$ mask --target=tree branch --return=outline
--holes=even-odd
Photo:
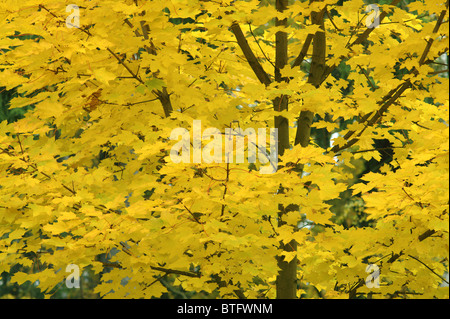
[[[359,138],[366,129],[371,126],[375,124],[382,116],[389,106],[396,102],[396,101],[405,90],[410,87],[411,84],[409,79],[401,84],[394,90],[395,94],[389,98],[389,94],[384,97],[383,100],[387,100],[380,108],[380,109],[376,111],[372,118],[368,121],[364,128],[357,134],[357,137],[351,140],[347,141],[344,145],[340,146],[338,144],[333,147],[330,151],[335,153],[351,146],[358,142]],[[372,112],[367,114],[362,118],[360,122],[363,123],[375,112]],[[355,131],[349,131],[344,137],[347,139],[354,135]],[[383,102],[379,102],[376,104],[380,104]]]
[[[271,83],[271,81],[267,73],[266,73],[254,54],[249,45],[238,23],[234,21],[230,28],[234,34],[243,53],[247,61],[257,77],[259,81],[267,86]]]
[[[370,34],[375,28],[367,28],[364,32],[359,35],[355,41],[346,45],[346,49],[350,49],[353,45],[360,44],[365,40],[367,39]],[[338,64],[334,64],[331,66],[327,66],[325,70],[324,74],[321,80],[322,84],[326,79],[340,63],[336,63]],[[380,23],[381,23],[383,19],[389,14],[385,11],[380,14],[379,18]],[[396,6],[402,0],[393,0],[390,5],[392,6]],[[340,62],[348,58],[348,56],[344,55],[343,54],[340,58]]]
[[[350,300],[351,298],[355,298],[357,289],[361,287],[365,284],[365,280],[363,278],[359,280],[348,290]],[[427,238],[436,233],[436,231],[434,230],[428,230],[418,236],[418,240],[421,241],[425,240]],[[403,255],[403,252],[399,252],[401,253],[395,254],[393,253],[391,257],[387,262],[388,263],[392,263],[397,260],[397,259]],[[408,255],[408,256],[417,260],[422,263],[421,261],[410,255]],[[438,275],[439,277],[448,283],[445,279]],[[426,267],[430,269],[429,267],[424,264]],[[385,258],[386,256],[382,257]],[[378,261],[381,260],[380,258]]]
[[[432,272],[434,274],[437,276],[446,283],[449,284],[449,281],[447,280],[443,277],[438,274],[431,268],[423,262],[417,258],[411,255],[407,255],[410,257],[419,262]]]
[[[126,71],[127,70],[129,74],[130,72],[131,77],[135,79],[142,84],[145,85],[145,84],[142,79],[129,68],[127,64],[124,63],[120,57],[115,54],[110,48],[107,48],[107,51],[111,53],[121,65],[125,67]],[[155,96],[157,95],[154,92]]]
[[[161,271],[166,273],[167,274],[172,274],[183,275],[183,276],[199,278],[201,277],[201,275],[200,273],[196,273],[194,272],[177,270],[165,268],[162,267],[150,266],[150,268],[157,271]]]
[[[151,90],[155,97],[159,99],[163,107],[164,112],[166,117],[170,116],[170,115],[173,110],[171,103],[170,96],[167,91],[165,86],[162,91],[160,90]],[[144,81],[136,74],[109,48],[106,50],[111,53],[121,65],[123,65],[133,78],[137,80],[141,84],[145,85]],[[150,29],[145,23],[145,21],[141,21],[141,30],[142,28],[144,38],[148,40],[148,33]],[[57,16],[45,7],[43,5],[39,5],[39,7],[45,10],[53,16],[61,21],[64,21]],[[152,48],[145,47],[147,51],[152,54],[156,54],[155,48],[151,42]],[[85,28],[77,28],[81,31],[85,33],[89,36],[93,35]],[[126,19],[123,21],[128,24],[132,29],[133,25]],[[141,36],[137,32],[136,35]]]
[[[196,273],[194,272],[177,270],[154,266],[149,267],[153,270],[164,272],[166,275],[170,274],[183,275],[183,276],[199,278],[201,277],[201,273]],[[111,267],[116,268],[123,269],[123,266],[119,263],[105,262],[97,260],[98,261],[102,263],[104,267]]]
[[[363,33],[359,35],[355,41],[349,45],[349,48],[354,45],[359,44],[360,44],[367,39],[371,32],[375,30],[375,28],[366,28],[366,29]],[[384,11],[380,14],[379,19],[380,24],[384,18],[388,15],[388,11]],[[392,6],[396,6],[402,1],[400,0],[393,0],[390,5]]]
[[[319,31],[307,38],[300,54],[294,62],[294,64],[301,63],[308,50],[311,40],[313,40],[313,52],[309,75],[308,82],[317,87],[320,85],[320,81],[324,73],[325,69],[326,42],[324,22],[324,17],[326,9],[326,4],[320,12],[311,12],[311,19],[313,24],[321,27],[323,31]],[[308,146],[314,113],[309,110],[302,110],[299,115],[297,123],[297,129],[294,143],[295,145],[299,144],[303,147]]]
[[[364,69],[359,65],[358,66],[363,73],[369,83],[369,84],[374,91],[378,88],[376,87],[375,87],[374,83],[372,83],[366,70]]]
[[[308,34],[302,47],[301,51],[297,57],[294,61],[292,65],[292,68],[301,65],[301,64],[306,56],[307,53],[310,45],[313,39],[314,35],[312,34]]]
[[[405,90],[411,86],[410,78],[406,80],[396,88],[383,97],[382,101],[378,103],[382,105],[380,108],[367,123],[363,129],[358,133],[357,137],[360,137],[367,127],[374,125],[382,116],[386,112],[390,105],[394,104],[398,98]],[[354,138],[342,146],[336,145],[329,151],[336,152],[349,147],[355,144],[359,140],[358,138]],[[419,64],[421,65],[427,62],[425,59],[431,47],[433,40],[434,39],[430,39],[427,44],[421,57]],[[438,33],[439,28],[442,24],[442,21],[446,14],[447,10],[443,10],[440,15],[433,30],[433,33]],[[366,114],[360,123],[364,123],[374,112]],[[346,139],[350,138],[356,131],[350,131],[343,137]],[[412,73],[417,76],[418,72],[415,67],[408,73],[410,74]],[[397,1],[396,0],[393,1],[393,3]]]
[[[249,30],[254,39],[260,50],[263,55],[267,61],[275,67],[275,65],[267,56],[260,45],[259,42],[256,37],[252,30],[251,25],[251,23],[248,23],[249,27]]]
[[[428,54],[434,41],[433,37],[432,39],[431,37],[427,42],[426,48],[425,48],[423,53],[419,61],[419,65],[423,65]],[[439,29],[442,24],[444,18],[446,14],[447,10],[442,10],[444,11],[441,11],[440,15],[433,30],[433,33],[437,33]],[[447,4],[448,6],[448,1]]]

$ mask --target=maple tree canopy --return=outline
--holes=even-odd
[[[410,298],[447,298],[449,247],[448,176],[449,168],[448,59],[448,0],[398,1],[379,2],[379,15],[367,20],[366,2],[359,0],[290,1],[286,0],[241,1],[167,0],[76,0],[80,16],[65,8],[73,1],[3,0],[0,4],[0,85],[18,93],[10,102],[10,110],[33,105],[21,120],[0,122],[0,272],[10,272],[17,263],[23,268],[12,275],[11,283],[38,282],[39,289],[50,297],[64,284],[66,266],[74,264],[101,277],[93,292],[104,298],[157,298],[175,286],[187,292],[203,292],[221,298],[299,298],[312,288],[322,298]],[[261,161],[208,163],[192,161],[173,163],[169,152],[181,138],[171,140],[171,132],[180,127],[192,137],[194,121],[201,121],[201,129],[266,129],[268,142],[271,128],[277,128],[278,168],[273,174],[260,174]],[[357,205],[367,224],[350,223],[342,212],[355,212]],[[379,288],[375,287],[366,269],[379,269]],[[378,168],[358,176],[370,160],[381,163]],[[335,204],[345,197],[346,203],[338,213]],[[389,147],[378,147],[373,141],[385,141]]]

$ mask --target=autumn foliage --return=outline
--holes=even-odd
[[[365,2],[358,0],[291,1],[113,0],[76,1],[80,9],[80,28],[68,28],[66,6],[75,1],[4,1],[0,2],[0,84],[9,90],[17,87],[18,96],[11,100],[10,109],[33,105],[24,118],[14,122],[0,121],[0,273],[20,263],[23,271],[15,272],[10,282],[40,281],[38,287],[50,297],[64,283],[66,266],[71,263],[100,276],[94,293],[106,298],[158,298],[173,287],[220,298],[290,298],[315,296],[325,298],[448,298],[448,287],[442,287],[449,260],[449,197],[448,62],[441,59],[448,50],[448,0],[380,3],[380,25],[373,29],[366,26]],[[272,174],[259,174],[260,163],[172,163],[169,154],[175,142],[169,138],[175,128],[191,129],[194,120],[201,120],[203,128],[213,127],[224,133],[226,128],[278,128],[278,170]],[[346,194],[346,205],[357,202],[367,223],[343,223],[336,206]],[[380,288],[366,286],[367,265],[378,265]],[[361,174],[361,163],[380,160],[386,153],[388,158],[378,169]],[[388,141],[389,148],[375,147],[374,140]],[[327,133],[327,143],[318,142],[319,131]],[[448,71],[436,68],[445,61]],[[339,72],[349,69],[345,77]]]

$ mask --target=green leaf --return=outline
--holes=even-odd
[[[165,82],[157,78],[153,78],[145,82],[146,86],[151,90],[155,89],[158,90],[162,89],[162,87],[166,86]]]

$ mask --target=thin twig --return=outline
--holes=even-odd
[[[253,32],[251,27],[251,23],[248,23],[250,32],[252,35],[260,50],[264,56],[267,61],[274,67],[275,67],[275,65],[266,55],[259,43],[259,42]]]
[[[374,91],[377,89],[370,79],[368,74],[359,64],[358,66],[365,76],[371,87]]]
[[[224,190],[222,198],[222,200],[225,200],[226,192],[227,194],[228,184],[227,186],[229,179],[229,175],[230,171],[229,164],[227,161],[226,176],[226,178],[224,184]],[[222,204],[221,213],[220,217],[221,216],[223,216],[226,204]]]
[[[449,281],[445,279],[445,278],[438,274],[431,268],[423,262],[417,258],[411,255],[407,255],[410,257],[419,262],[432,272],[434,274],[437,276],[446,283],[449,284]]]
[[[327,9],[325,11],[326,14],[330,20],[332,24],[338,32],[339,31],[343,31],[343,29],[338,28],[334,22],[331,16],[331,15]]]
[[[193,214],[195,213],[192,213],[190,209],[188,209],[183,203],[183,206],[189,213],[194,219],[197,223],[201,225],[205,223],[206,222],[202,222]]]

